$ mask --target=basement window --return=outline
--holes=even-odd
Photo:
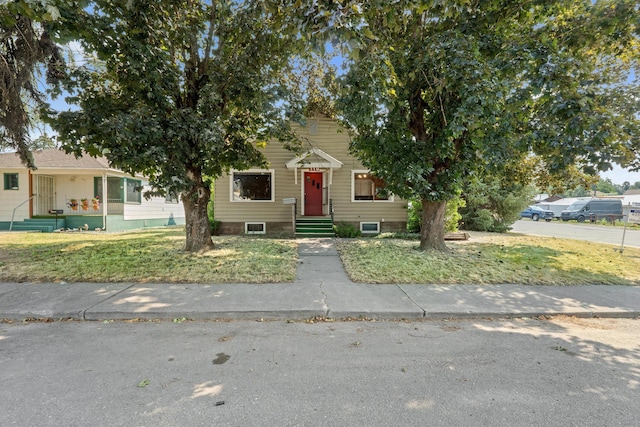
[[[265,234],[266,230],[266,223],[264,222],[245,222],[245,234]]]
[[[366,234],[376,234],[380,233],[380,223],[378,222],[360,222],[360,229],[361,233]]]

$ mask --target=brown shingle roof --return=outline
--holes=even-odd
[[[110,169],[108,161],[104,158],[94,158],[87,155],[77,159],[73,154],[67,154],[63,151],[58,149],[45,149],[33,151],[34,160],[37,168],[52,169],[62,168],[69,169]],[[25,168],[16,153],[0,153],[0,168]]]

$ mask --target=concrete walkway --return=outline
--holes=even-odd
[[[526,317],[561,314],[589,317],[640,317],[640,287],[622,286],[573,286],[565,287],[510,285],[378,285],[354,283],[347,276],[334,245],[335,238],[299,239],[299,264],[296,280],[292,283],[268,284],[155,284],[112,283],[108,284],[84,283],[63,284],[53,283],[0,283],[0,319],[21,320],[29,318],[96,320],[119,319],[280,319],[308,319],[313,317],[391,319],[426,319],[500,317]]]

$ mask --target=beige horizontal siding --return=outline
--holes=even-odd
[[[325,118],[318,118],[318,135],[310,135],[307,127],[296,130],[304,141],[303,151],[318,148],[343,163],[343,167],[334,169],[332,183],[329,187],[329,197],[333,202],[336,221],[398,221],[402,222],[407,220],[406,202],[396,197],[394,202],[372,201],[351,201],[352,171],[367,169],[348,152],[349,137],[347,132],[339,132],[339,126],[332,120]],[[263,151],[269,162],[269,167],[275,171],[275,202],[230,202],[230,177],[225,175],[216,181],[214,199],[215,218],[219,221],[252,221],[275,222],[289,221],[291,217],[291,206],[282,204],[282,199],[294,197],[300,202],[302,187],[301,171],[297,169],[298,178],[296,184],[294,169],[286,169],[286,163],[295,158],[296,154],[286,150],[277,142],[270,142]],[[324,178],[329,179],[328,169]],[[301,209],[298,205],[298,215]]]
[[[11,221],[15,209],[15,215],[14,220],[19,221],[29,217],[29,202],[23,203],[30,198],[29,183],[29,175],[27,169],[4,169],[0,170],[0,190],[1,194],[0,199],[0,221]],[[4,173],[11,174],[18,173],[18,190],[9,189],[7,190],[4,189]]]

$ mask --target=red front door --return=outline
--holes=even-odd
[[[322,173],[314,172],[304,172],[304,192],[305,196],[304,201],[304,216],[322,216],[322,200],[323,198]]]

